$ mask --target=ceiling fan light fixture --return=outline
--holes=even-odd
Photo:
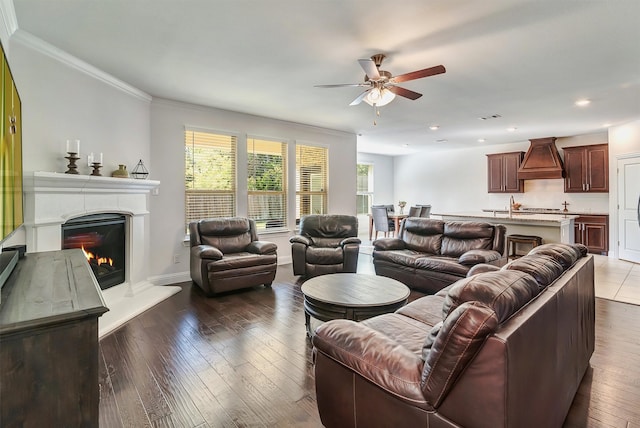
[[[388,89],[384,88],[381,90],[377,88],[372,88],[363,100],[368,104],[372,106],[374,105],[380,107],[386,105],[392,101],[396,95]]]

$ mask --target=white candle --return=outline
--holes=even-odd
[[[102,164],[103,162],[103,154],[104,153],[100,152],[96,161],[97,163]]]
[[[92,151],[88,156],[88,164],[91,165],[94,161],[94,155]]]

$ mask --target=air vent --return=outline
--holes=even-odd
[[[500,118],[503,117],[499,114],[495,114],[486,116],[482,117],[479,117],[479,119],[483,120],[487,120]]]

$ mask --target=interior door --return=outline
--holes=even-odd
[[[618,160],[618,202],[619,208],[618,212],[619,248],[619,258],[633,262],[640,263],[640,197],[640,155],[631,157]]]

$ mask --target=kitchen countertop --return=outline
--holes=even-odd
[[[492,211],[490,212],[461,212],[439,213],[433,213],[433,216],[467,218],[472,218],[488,220],[496,219],[503,223],[511,223],[549,225],[559,226],[567,223],[579,217],[579,215],[564,214],[564,213],[557,214],[536,213],[516,211],[510,217],[508,212]]]
[[[541,209],[529,210],[525,207],[524,209],[512,211],[515,213],[522,213],[528,215],[532,213],[545,215],[549,214],[562,215],[575,215],[579,216],[598,215],[610,215],[606,212],[598,212],[576,211],[570,211],[565,212],[561,210],[547,209]],[[495,211],[496,213],[507,214],[509,210],[503,209],[482,209],[482,212],[492,213]]]

